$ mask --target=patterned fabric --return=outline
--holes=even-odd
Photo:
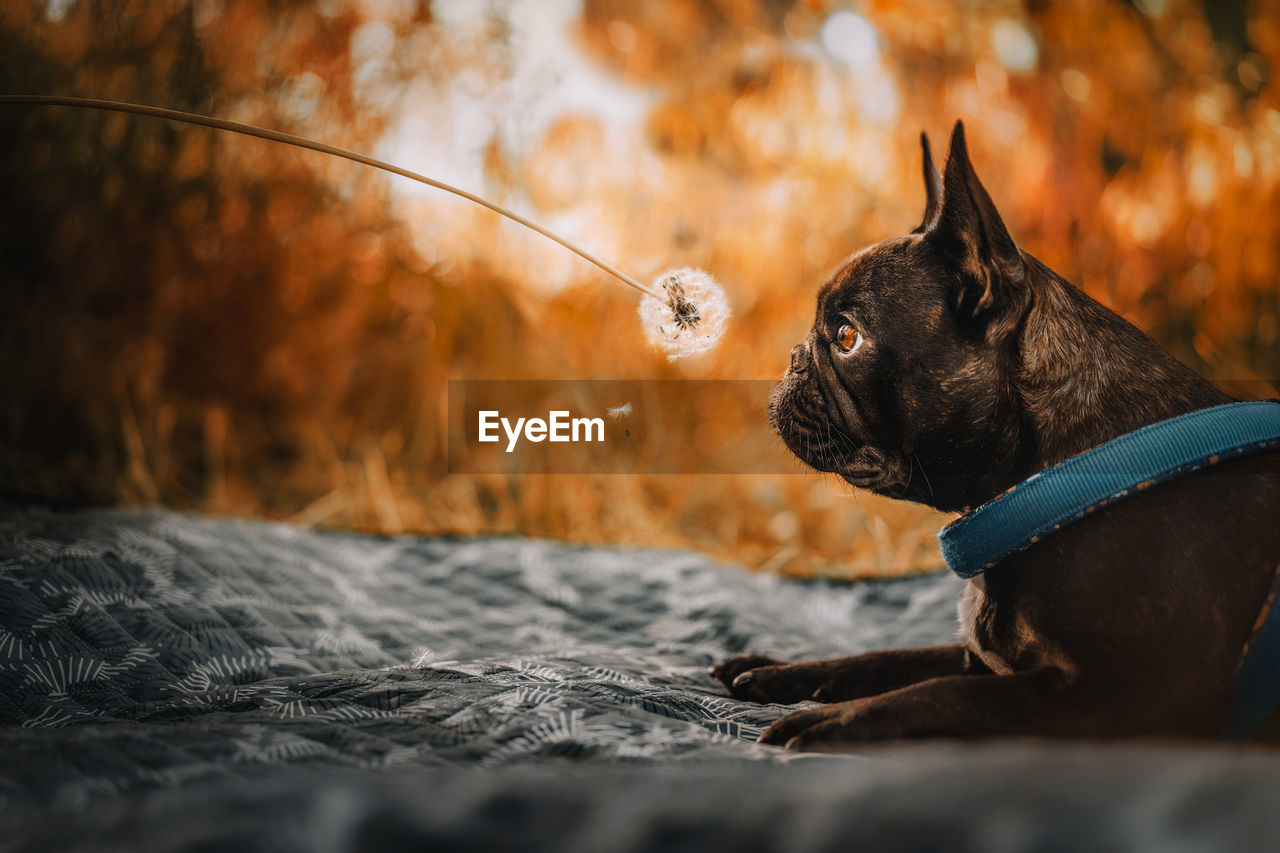
[[[754,737],[785,709],[734,701],[705,673],[709,664],[749,650],[793,659],[950,641],[960,583],[948,574],[861,586],[806,583],[750,575],[687,552],[583,547],[513,538],[467,539],[396,538],[313,532],[286,525],[207,519],[159,511],[56,512],[12,507],[0,519],[0,813],[12,820],[72,813],[130,792],[239,780],[301,766],[319,771],[677,761],[784,761],[788,754],[754,745]]]
[[[576,547],[517,539],[416,539],[315,533],[288,526],[205,519],[160,512],[57,513],[14,508],[0,514],[0,848],[6,851],[95,850],[377,851],[457,849],[661,851],[826,850],[1274,849],[1280,846],[1280,757],[1266,752],[1039,743],[910,746],[847,757],[797,756],[750,742],[783,708],[734,702],[705,675],[705,665],[745,649],[796,658],[946,641],[952,633],[959,582],[950,575],[842,587],[753,576],[684,552]]]

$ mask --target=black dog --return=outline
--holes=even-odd
[[[832,703],[784,716],[764,733],[761,742],[806,749],[833,748],[871,740],[936,736],[1217,736],[1228,712],[1239,657],[1280,562],[1280,454],[1271,452],[1240,459],[1156,486],[1095,514],[1012,556],[968,583],[960,603],[959,644],[926,649],[877,652],[836,660],[787,664],[757,656],[735,658],[712,670],[734,696],[755,701]],[[878,243],[852,257],[819,292],[815,324],[772,396],[770,419],[789,448],[806,463],[864,489],[950,511],[970,511],[1037,471],[1143,425],[1232,400],[1131,325],[1075,288],[1014,244],[969,160],[962,125],[956,124],[943,179],[922,136],[927,206],[922,225],[909,235]],[[1260,737],[1280,740],[1279,714]]]

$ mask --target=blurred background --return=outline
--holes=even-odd
[[[633,293],[547,240],[451,196],[320,154],[153,119],[44,107],[0,107],[0,489],[78,503],[147,504],[391,532],[508,532],[585,541],[690,546],[769,572],[843,577],[894,574],[941,566],[932,535],[946,518],[922,507],[886,501],[812,473],[721,477],[449,475],[445,458],[448,380],[773,379],[811,323],[815,290],[845,255],[916,225],[923,207],[917,135],[927,129],[943,152],[952,122],[965,119],[976,166],[1019,243],[1228,390],[1252,398],[1276,393],[1280,238],[1280,3],[1195,0],[832,3],[821,0],[550,0],[97,2],[10,0],[0,6],[0,91],[122,99],[255,123],[366,152],[469,189],[526,214],[644,280],[673,265],[704,266],[726,286],[736,314],[723,344],[699,360],[670,364],[643,343]],[[717,417],[712,408],[689,416],[690,435]]]

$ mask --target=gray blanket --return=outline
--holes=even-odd
[[[10,507],[0,520],[0,843],[16,850],[81,846],[126,850],[218,846],[331,850],[509,846],[525,849],[845,849],[856,843],[907,849],[1017,849],[1115,845],[1210,849],[1280,840],[1280,820],[1269,803],[1280,791],[1280,762],[1268,755],[1165,747],[1108,748],[1037,744],[898,748],[844,758],[799,757],[753,744],[755,736],[786,708],[735,702],[705,674],[711,662],[747,650],[791,658],[838,655],[871,648],[947,642],[953,632],[958,581],[944,575],[858,585],[806,584],[744,573],[685,552],[581,547],[522,539],[383,538],[147,511],[57,512]]]

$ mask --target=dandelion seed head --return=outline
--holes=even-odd
[[[617,407],[608,408],[607,413],[609,417],[616,420],[622,417],[630,415],[633,410],[631,403],[628,401]]]
[[[639,309],[647,337],[652,345],[665,352],[670,361],[708,351],[714,347],[723,333],[731,312],[723,289],[708,273],[692,268],[680,268],[662,273],[654,282],[654,289],[662,293],[663,299],[647,296],[642,298]]]

